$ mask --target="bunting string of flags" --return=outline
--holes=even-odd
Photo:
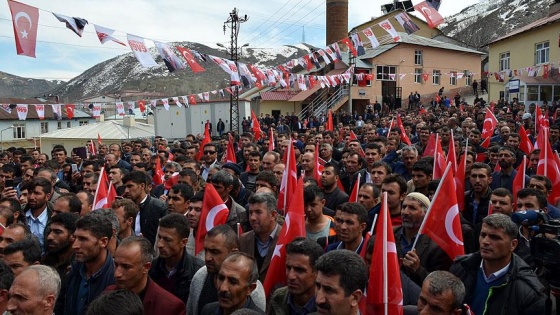
[[[344,44],[354,56],[360,56],[365,54],[366,49],[360,35],[368,39],[373,48],[387,42],[400,41],[401,39],[390,20],[386,19],[374,27],[382,27],[390,36],[391,40],[382,40],[383,36],[377,38],[371,28],[351,34],[350,36],[317,51],[277,66],[268,68],[259,67],[205,54],[179,46],[175,47],[178,52],[184,59],[189,68],[196,74],[205,70],[199,63],[207,63],[210,59],[231,76],[231,85],[259,86],[264,84],[268,77],[267,85],[275,85],[279,83],[283,88],[288,85],[285,78],[287,74],[291,73],[295,66],[300,65],[309,72],[315,67],[321,69],[320,58],[326,65],[341,60],[340,48],[339,44]],[[12,16],[17,54],[31,57],[35,57],[36,38],[40,9],[11,0],[8,1]],[[143,67],[152,67],[158,65],[146,45],[146,38],[132,34],[126,33],[128,46]],[[179,58],[168,44],[152,40],[157,51],[170,72],[187,68],[183,61]],[[85,28],[89,24],[86,19],[78,17],[70,17],[62,14],[51,12],[59,21],[65,23],[66,27],[81,37]],[[443,21],[436,8],[432,6],[432,1],[424,1],[419,4],[417,11],[423,14],[429,22],[430,27],[435,27]],[[101,44],[111,41],[126,47],[126,43],[114,37],[115,30],[99,25],[93,24],[97,36]],[[403,26],[408,35],[420,30],[405,12],[397,15],[394,19]]]

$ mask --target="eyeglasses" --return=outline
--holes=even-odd
[[[209,153],[211,155],[216,153],[216,151],[204,151],[204,154],[208,155]]]

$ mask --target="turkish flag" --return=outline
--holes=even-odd
[[[173,173],[171,177],[170,177],[166,180],[164,180],[164,189],[168,191],[175,185],[178,184],[179,177],[179,173],[178,172],[174,172],[176,173]]]
[[[286,211],[289,203],[288,200],[295,192],[297,184],[297,168],[294,149],[293,150],[293,145],[289,145],[286,152],[284,152],[283,162],[285,166],[278,195],[277,205],[277,209],[281,211],[283,215]]]
[[[560,196],[560,160],[559,158],[552,149],[549,139],[549,129],[543,125],[541,132],[537,135],[537,143],[541,151],[537,168],[537,174],[542,175],[549,178],[552,183],[552,191],[548,197],[549,202],[552,203]]]
[[[75,109],[75,105],[73,104],[66,104],[65,107],[68,120],[69,119],[73,119],[74,117]]]
[[[426,234],[444,251],[445,251],[452,260],[459,255],[464,255],[464,249],[458,204],[456,196],[456,188],[454,184],[453,174],[450,170],[451,166],[449,163],[435,193],[430,206],[426,214],[418,234]]]
[[[424,1],[419,3],[414,6],[414,9],[420,13],[425,17],[429,27],[431,28],[435,28],[436,27],[440,24],[444,22],[444,19],[434,7],[427,3],[427,1]]]
[[[372,257],[372,262],[369,271],[369,280],[367,289],[366,306],[366,310],[365,314],[380,314],[403,315],[403,297],[402,286],[400,276],[400,270],[392,224],[387,204],[387,193],[384,192],[382,198],[382,204],[378,219],[376,223],[375,232],[375,241]]]
[[[214,227],[226,223],[229,213],[228,209],[211,183],[207,183],[205,187],[202,208],[199,223],[197,230],[195,244],[195,255],[199,253],[203,248],[205,235]]]
[[[93,140],[90,140],[90,153],[92,156],[96,155],[96,148],[94,143]]]
[[[232,135],[230,133],[229,135],[229,139],[227,144],[226,153],[226,163],[232,163],[237,164],[235,151],[234,146],[234,139]]]
[[[274,134],[272,128],[269,128],[269,141],[268,150],[269,152],[274,150],[275,148],[274,138]]]
[[[41,104],[36,104],[34,105],[37,113],[40,120],[44,120],[44,115],[45,105]]]
[[[437,179],[442,178],[444,172],[447,164],[446,163],[446,158],[445,158],[439,137],[439,134],[436,134],[436,148],[433,155],[434,159],[433,174],[433,179]]]
[[[196,99],[194,94],[190,94],[192,95],[188,95],[188,103],[191,105],[195,105],[197,104]]]
[[[112,184],[108,179],[107,174],[105,171],[105,167],[102,167],[97,185],[93,203],[94,209],[104,209],[111,208],[112,204],[116,198],[116,192]]]
[[[346,44],[354,57],[357,57],[357,51],[352,42],[350,38],[345,38],[340,41],[345,44]]]
[[[201,161],[204,153],[204,146],[209,143],[211,143],[211,138],[209,130],[209,125],[207,124],[205,124],[204,136],[200,144],[200,147],[197,158],[198,161]]]
[[[432,133],[429,137],[429,139],[423,153],[423,157],[434,156],[436,149],[436,135]]]
[[[412,145],[411,141],[407,135],[403,124],[401,119],[400,114],[397,114],[397,124],[401,132],[401,136],[400,137],[401,141],[407,144],[408,145]]]
[[[177,49],[184,58],[194,73],[204,72],[205,70],[195,59],[189,49],[178,46],[176,46]]]
[[[455,143],[453,135],[453,131],[451,128],[450,133],[450,139],[446,163],[450,162],[452,166],[453,175],[454,174],[456,174],[457,170],[457,161]]]
[[[427,82],[429,78],[429,74],[427,73],[423,73],[422,75],[424,82]]]
[[[481,136],[481,138],[485,139],[491,137],[493,134],[495,129],[498,125],[498,121],[495,116],[489,108],[487,106],[486,111],[485,119],[483,125],[483,130]]]
[[[518,191],[524,188],[525,188],[525,182],[527,163],[527,156],[523,156],[523,160],[521,164],[519,165],[517,169],[517,173],[513,180],[512,187],[512,193],[514,198],[513,203],[514,207],[518,206],[517,205],[517,195]]]
[[[101,145],[102,145],[102,140],[100,135],[98,132],[98,144]]]
[[[262,135],[261,128],[260,124],[253,110],[251,110],[252,122],[252,130],[254,134],[254,138],[256,141],[260,140]]]
[[[164,178],[164,173],[162,169],[161,162],[159,156],[154,160],[156,160],[156,164],[152,180],[153,185],[156,186],[162,184],[163,184]]]
[[[455,182],[457,203],[461,213],[464,209],[464,194],[465,190],[466,170],[466,162],[468,142],[467,140],[467,145],[465,148],[465,153],[461,156],[459,164],[454,178]]]
[[[10,0],[7,1],[12,15],[13,27],[17,54],[35,58],[36,41],[38,24],[39,12],[38,8],[26,5],[22,3]]]
[[[358,201],[358,194],[360,187],[361,172],[360,174],[359,172],[357,178],[356,182],[355,182],[350,196],[348,202],[352,202],[357,203]]]
[[[328,131],[334,131],[334,125],[333,120],[332,111],[333,110],[329,109],[328,114],[327,121],[325,129]]]
[[[142,100],[138,102],[138,105],[141,112],[144,113],[146,108],[145,106],[145,102],[146,101]]]
[[[533,144],[529,138],[528,137],[525,129],[522,124],[521,126],[520,124],[518,134],[519,132],[520,140],[519,149],[528,155],[533,151]]]
[[[269,271],[266,276],[263,285],[266,297],[269,297],[273,289],[286,285],[286,245],[298,237],[305,237],[306,235],[304,209],[304,204],[303,193],[304,189],[303,182],[303,178],[300,178],[294,193],[291,197],[292,198],[289,207],[290,211],[286,213],[285,221],[282,227],[270,262]]]

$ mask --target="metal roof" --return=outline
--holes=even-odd
[[[398,33],[401,38],[400,43],[412,44],[413,45],[425,46],[443,49],[452,50],[482,55],[486,53],[464,47],[450,43],[445,42],[420,36],[412,34],[409,35],[405,33]]]
[[[93,139],[97,139],[98,135],[103,139],[114,140],[119,140],[154,137],[155,131],[154,125],[136,122],[134,127],[124,126],[122,121],[113,120],[109,121],[98,122],[66,129],[62,129],[46,133],[41,135],[41,138],[74,139],[82,139],[86,140]]]
[[[368,48],[366,49],[366,53],[363,55],[358,57],[357,59],[367,59],[374,58],[384,53],[389,50],[398,45],[397,43],[393,43],[391,44],[387,44],[379,46],[375,48]]]
[[[277,90],[275,91],[271,91],[261,92],[260,94],[263,101],[286,101],[290,99],[299,93],[299,91],[283,90],[285,91]]]

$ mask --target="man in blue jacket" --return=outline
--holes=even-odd
[[[74,233],[75,240],[72,246],[74,250],[75,260],[68,275],[66,286],[60,294],[60,298],[64,299],[64,314],[84,314],[89,304],[94,300],[110,285],[115,284],[113,259],[107,249],[108,245],[113,233],[112,228],[112,224],[108,217],[89,214],[79,219],[76,223],[76,229]],[[55,308],[55,313],[60,313]]]

